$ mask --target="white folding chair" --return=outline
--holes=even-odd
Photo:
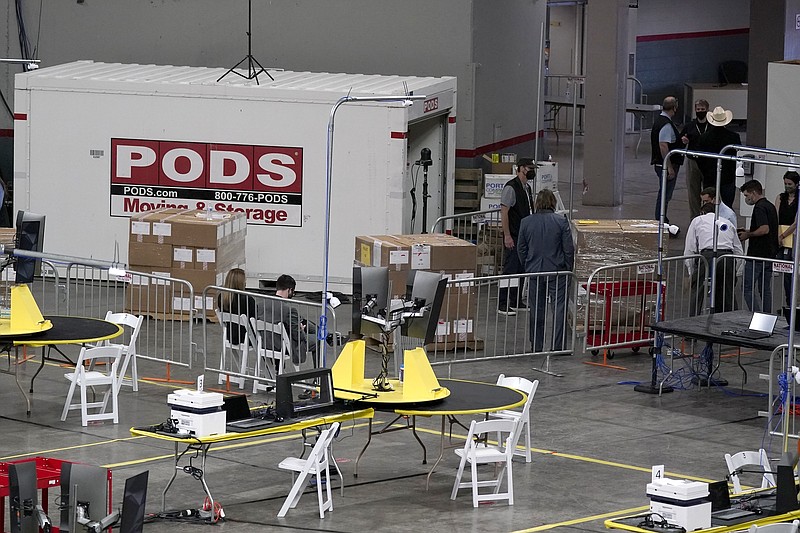
[[[132,386],[133,391],[138,391],[138,373],[136,357],[136,343],[144,318],[143,316],[138,316],[126,313],[116,313],[109,311],[105,315],[105,320],[129,329],[123,334],[127,342],[114,343],[110,341],[104,341],[100,346],[117,346],[122,348],[122,352],[123,358],[119,373],[119,386],[125,385]],[[131,379],[125,378],[129,365],[131,369]]]
[[[790,523],[786,522],[763,525],[759,526],[754,524],[750,526],[748,533],[798,533],[798,529],[800,526],[800,520],[795,520]]]
[[[472,421],[464,448],[454,450],[461,459],[451,495],[451,499],[455,501],[459,488],[472,487],[473,506],[477,508],[480,501],[507,499],[509,505],[514,505],[512,468],[513,450],[512,444],[515,438],[515,429],[520,426],[520,422],[509,419],[495,419],[497,420]],[[478,464],[488,464],[503,463],[495,479],[481,481],[478,477]],[[486,439],[489,434],[499,434],[507,437],[496,445],[489,445]],[[467,462],[471,465],[471,482],[460,482]],[[494,486],[493,494],[480,494],[478,489],[483,486]],[[502,493],[500,491],[504,477],[506,477],[507,491]]]
[[[65,374],[63,376],[71,382],[62,413],[61,420],[65,422],[69,409],[81,409],[82,426],[87,426],[88,421],[109,419],[118,424],[119,361],[122,355],[122,349],[118,346],[102,346],[91,348],[82,347],[74,372]],[[87,387],[108,386],[101,401],[87,402]],[[87,370],[88,366],[101,359],[105,360],[106,366],[102,366],[103,370]],[[80,403],[72,403],[76,387],[80,387]],[[99,408],[99,413],[89,414],[87,409],[94,409]],[[111,401],[111,412],[106,412],[109,398]]]
[[[277,516],[281,518],[285,516],[290,508],[295,508],[305,488],[309,475],[315,475],[320,517],[324,518],[325,511],[333,509],[332,493],[328,469],[331,444],[339,428],[338,422],[321,432],[308,458],[302,459],[295,457],[289,457],[280,462],[278,468],[293,471],[293,485]],[[323,496],[323,485],[325,485],[327,500]],[[295,480],[295,473],[299,474]]]
[[[499,374],[496,385],[508,387],[524,392],[527,396],[527,400],[520,411],[514,410],[505,410],[493,413],[489,413],[489,418],[495,418],[515,420],[521,420],[521,425],[516,435],[516,440],[513,444],[514,454],[525,457],[525,462],[531,462],[531,440],[530,417],[530,407],[539,384],[538,380],[531,381],[522,377],[507,377],[503,374]],[[525,437],[525,451],[517,449],[518,440],[524,430]]]
[[[743,451],[732,455],[727,453],[725,455],[728,470],[734,489],[734,494],[741,493],[742,489],[739,469],[745,469],[748,467],[755,467],[764,471],[761,475],[761,488],[771,487],[775,486],[775,480],[771,470],[768,457],[764,449],[760,449],[757,451]]]
[[[277,365],[277,374],[283,373],[286,359],[291,361],[292,355],[292,348],[291,341],[283,323],[271,323],[251,317],[250,320],[252,337],[250,343],[255,346],[256,362],[256,377],[254,384],[253,392],[256,393],[260,390],[268,390],[269,386],[261,384],[258,378],[274,379],[271,365]],[[279,347],[274,347],[274,338],[277,334],[282,339]],[[273,348],[267,348],[268,343]],[[271,342],[266,343],[268,337]],[[267,363],[271,359],[274,363]]]
[[[239,315],[215,310],[222,332],[222,345],[219,366],[218,384],[224,384],[228,378],[242,389],[245,384],[245,378],[241,376],[229,376],[226,372],[237,372],[241,374],[246,374],[248,361],[248,354],[251,348],[250,340],[253,336],[250,331],[250,323],[248,317],[243,314]],[[240,336],[238,345],[231,343],[228,337],[228,329],[239,328],[245,330]]]

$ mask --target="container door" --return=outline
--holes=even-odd
[[[404,187],[403,232],[407,234],[428,232],[436,220],[446,212],[446,178],[448,174],[446,153],[447,145],[447,114],[440,114],[408,125],[408,141],[406,182]],[[430,150],[430,163],[426,165],[422,159],[423,148]],[[424,193],[427,184],[427,202],[424,202]]]

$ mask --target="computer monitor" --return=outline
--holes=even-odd
[[[279,374],[276,378],[276,413],[279,417],[287,419],[310,415],[317,411],[334,404],[332,372],[329,368]],[[307,395],[310,390],[313,394]]]
[[[108,473],[106,469],[94,466],[74,463],[63,462],[60,479],[62,504],[61,511],[61,523],[60,528],[61,532],[76,533],[86,530],[77,521],[78,512],[77,508],[79,504],[84,510],[84,514],[88,519],[97,521],[108,515],[109,510],[108,483],[107,479]]]
[[[119,529],[120,533],[142,533],[143,529],[145,514],[145,509],[149,471],[145,471],[135,476],[131,477],[126,480]]]
[[[402,335],[423,340],[425,344],[431,343],[434,339],[447,285],[447,280],[441,274],[422,271],[415,271],[410,301],[414,304],[413,315],[405,319],[401,327]]]
[[[17,215],[16,224],[16,248],[26,251],[42,252],[45,229],[45,216],[29,212],[19,211]],[[26,283],[32,283],[35,276],[40,275],[41,271],[41,260],[37,259],[22,257],[18,257],[16,261],[16,275],[15,282],[19,284]]]
[[[352,317],[352,331],[354,335],[380,334],[383,330],[377,320],[384,318],[389,301],[389,280],[387,267],[360,267],[356,266],[353,270],[353,294]]]

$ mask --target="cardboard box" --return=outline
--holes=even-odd
[[[410,246],[407,244],[398,240],[395,236],[383,235],[376,236],[357,236],[355,246],[355,260],[363,266],[389,267],[392,270],[398,271],[403,270],[410,270]]]
[[[172,228],[172,244],[203,248],[216,248],[227,240],[232,239],[244,228],[243,220],[245,216],[243,212],[225,213],[213,212],[210,221],[206,212],[195,210],[190,210],[182,213],[171,218]]]
[[[158,315],[172,312],[172,303],[173,288],[170,280],[162,280],[154,278],[131,274],[131,280],[126,286],[125,307],[126,311],[138,314]],[[133,272],[169,277],[169,271],[154,270],[150,267],[143,265],[130,265],[129,270]]]
[[[171,208],[163,209],[135,214],[130,219],[130,242],[166,244],[171,244],[173,240],[171,219],[181,213],[187,212],[186,210]]]
[[[132,265],[140,265],[146,267],[157,267],[169,269],[172,265],[173,246],[169,244],[161,244],[150,242],[139,242],[132,239],[129,244],[128,263]]]
[[[191,269],[173,269],[171,271],[171,276],[177,279],[184,280],[190,283],[194,290],[195,294],[200,295],[205,287],[213,285],[222,286],[227,271]]]

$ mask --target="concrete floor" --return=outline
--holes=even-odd
[[[766,370],[766,353],[744,353],[741,359],[750,379],[744,385],[735,357],[722,359],[722,375],[730,381],[730,387],[681,390],[660,397],[634,392],[633,383],[649,380],[651,359],[645,352],[618,351],[613,362],[627,370],[586,365],[601,358],[581,353],[552,359],[551,368],[563,374],[563,378],[535,372],[543,360],[525,358],[452,366],[451,377],[494,382],[499,372],[541,380],[532,408],[533,462],[514,462],[515,506],[497,502],[473,509],[468,489],[452,502],[449,497],[458,460],[449,449],[425,492],[425,476],[430,466],[421,464],[421,449],[407,430],[375,437],[360,464],[359,478],[353,479],[353,463],[366,438],[366,423],[346,424],[334,448],[346,482],[344,497],[334,492],[334,512],[319,520],[315,494],[307,494],[284,520],[275,517],[291,485],[291,475],[277,469],[278,461],[299,451],[301,442],[297,433],[213,447],[206,468],[208,484],[227,515],[226,522],[215,526],[184,522],[156,522],[145,525],[145,532],[178,532],[215,528],[231,532],[298,530],[340,532],[383,531],[538,531],[555,528],[559,531],[602,531],[605,518],[640,512],[648,503],[644,493],[652,464],[665,464],[668,477],[720,480],[727,474],[723,453],[765,447],[773,458],[779,454],[781,439],[768,436],[766,419],[757,417],[757,411],[767,409],[767,383],[757,377]],[[148,513],[160,510],[161,491],[172,473],[170,443],[130,436],[129,427],[161,422],[167,417],[166,396],[176,385],[144,379],[137,394],[123,388],[120,424],[80,425],[79,413],[73,412],[65,423],[59,420],[67,385],[60,367],[48,364],[36,383],[32,417],[26,417],[24,404],[10,376],[0,376],[0,461],[41,455],[113,468],[115,501],[119,503],[125,478],[150,469]],[[625,205],[613,209],[584,207],[576,185],[576,203],[580,217],[648,218],[655,198],[655,179],[643,147],[637,160],[629,147],[626,165]],[[169,493],[167,509],[198,508],[204,496],[199,482],[182,473]],[[561,189],[568,192],[570,138],[562,134],[560,146],[549,145],[554,159],[560,162]],[[670,218],[685,228],[689,221],[682,175],[670,209]],[[438,419],[420,420],[421,436],[432,457],[439,450]],[[140,363],[140,376],[164,377],[165,367],[146,361]],[[191,371],[173,371],[172,379],[194,379]],[[463,446],[464,430],[455,427],[454,444]],[[392,420],[388,413],[376,413],[377,423]],[[582,176],[579,151],[575,178]],[[28,364],[22,372],[29,377],[35,369]],[[672,250],[683,248],[679,238]],[[268,399],[263,392],[252,400]]]

